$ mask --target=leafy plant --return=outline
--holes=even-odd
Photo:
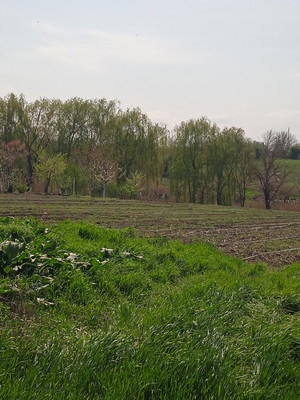
[[[299,365],[299,321],[297,317],[300,266],[296,263],[284,270],[272,270],[263,264],[248,264],[219,252],[210,244],[195,242],[187,244],[161,237],[143,238],[137,236],[132,228],[121,230],[103,228],[91,223],[66,221],[47,227],[35,220],[25,221],[9,218],[0,223],[2,245],[1,256],[5,265],[0,277],[0,369],[1,397],[11,400],[16,398],[47,399],[128,399],[160,398],[165,399],[274,399],[287,398],[293,400],[298,398],[300,378]],[[14,232],[18,232],[18,239],[11,240]]]

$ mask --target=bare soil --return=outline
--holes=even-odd
[[[115,228],[134,227],[140,236],[152,237],[158,235],[168,238],[177,239],[187,243],[197,240],[212,243],[223,252],[243,259],[249,262],[263,262],[273,267],[282,267],[295,262],[300,262],[300,202],[284,203],[276,203],[271,210],[265,210],[262,202],[249,203],[245,208],[237,207],[223,207],[212,205],[179,204],[162,202],[124,201],[126,200],[84,198],[61,196],[1,194],[0,199],[0,217],[10,216],[22,218],[35,218],[48,223],[56,223],[63,220],[83,220],[93,222],[102,226]]]

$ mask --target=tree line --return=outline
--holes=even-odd
[[[279,160],[287,157],[298,159],[300,155],[300,148],[291,132],[267,131],[259,143],[246,138],[244,129],[233,127],[221,129],[205,117],[181,122],[171,133],[165,125],[154,123],[138,108],[122,110],[117,100],[72,98],[65,100],[42,98],[29,103],[23,95],[18,96],[12,93],[0,99],[0,191],[33,191],[42,183],[45,194],[55,192],[63,194],[94,195],[128,198],[157,195],[159,187],[165,189],[164,196],[170,195],[177,202],[206,203],[215,203],[219,205],[229,205],[238,200],[244,207],[247,193],[254,184],[259,186],[267,208],[271,208],[271,202],[283,188],[289,172]]]

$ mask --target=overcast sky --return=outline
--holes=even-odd
[[[18,95],[22,93],[29,102],[43,97],[65,100],[71,97],[118,99],[122,109],[138,107],[153,121],[165,124],[171,130],[182,121],[205,116],[222,128],[233,126],[244,128],[247,137],[258,140],[266,130],[290,130],[300,142],[300,0],[18,0],[0,0],[0,98],[12,92]]]

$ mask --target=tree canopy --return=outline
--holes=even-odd
[[[215,203],[219,205],[229,205],[237,201],[244,207],[247,192],[256,182],[264,197],[266,208],[270,207],[271,202],[283,187],[288,173],[279,162],[275,162],[279,158],[299,158],[299,146],[291,132],[273,131],[264,134],[262,142],[253,142],[245,136],[243,129],[236,127],[226,127],[222,129],[205,117],[180,122],[171,133],[163,124],[154,123],[138,108],[122,110],[117,100],[72,98],[65,101],[43,98],[28,103],[24,95],[18,96],[12,93],[0,99],[0,190],[5,191],[26,185],[28,190],[35,190],[36,181],[43,181],[46,193],[54,189],[61,191],[62,187],[69,193],[86,194],[98,193],[104,196],[124,196],[124,188],[137,187],[138,192],[145,195],[159,192],[158,187],[167,192],[177,201],[185,201],[193,203]]]

